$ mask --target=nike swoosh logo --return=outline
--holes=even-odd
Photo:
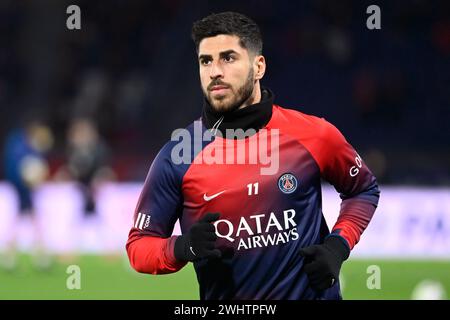
[[[222,191],[213,195],[209,196],[207,196],[206,192],[203,196],[203,197],[205,201],[209,201],[215,198],[225,192],[227,190],[223,190],[225,191]]]

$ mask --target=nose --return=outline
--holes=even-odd
[[[221,66],[217,63],[215,63],[213,62],[210,69],[210,78],[213,79],[219,78],[223,78],[223,71]]]

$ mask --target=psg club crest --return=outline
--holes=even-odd
[[[278,186],[281,191],[286,194],[290,194],[294,192],[297,188],[298,184],[296,177],[293,174],[289,173],[284,173],[278,180]]]

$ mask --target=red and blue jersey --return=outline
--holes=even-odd
[[[175,260],[173,228],[178,218],[183,233],[208,212],[219,212],[221,217],[216,222],[217,246],[222,252],[221,259],[205,259],[194,262],[202,299],[341,299],[339,282],[321,293],[310,288],[306,274],[302,270],[304,261],[299,252],[300,248],[322,243],[327,236],[339,237],[350,249],[354,247],[373,216],[380,195],[376,180],[359,155],[336,128],[324,119],[281,107],[273,103],[272,92],[265,90],[261,102],[227,114],[217,114],[206,104],[201,120],[195,122],[185,129],[193,137],[211,134],[210,139],[204,139],[200,142],[192,140],[182,157],[191,161],[179,161],[180,147],[179,140],[170,140],[160,151],[152,163],[137,205],[127,245],[127,251],[132,266],[139,272],[157,274],[176,272],[187,263]],[[322,178],[332,184],[343,199],[337,222],[330,231],[322,214],[321,182]],[[250,128],[255,129],[255,134],[239,139],[229,139],[226,133],[222,136],[215,133],[237,128],[245,130]],[[252,143],[256,143],[259,157],[252,155]],[[234,161],[228,159],[232,154]]]

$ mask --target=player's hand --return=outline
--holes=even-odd
[[[307,275],[310,282],[310,286],[317,291],[322,291],[333,286],[339,278],[339,275],[342,264],[348,257],[350,253],[350,250],[342,240],[335,236],[331,236],[325,239],[323,244],[306,247],[300,250],[300,254],[305,258],[304,267],[304,271]]]
[[[215,248],[215,243],[217,236],[215,233],[215,227],[212,223],[218,219],[220,214],[218,213],[208,213],[199,220],[199,221],[193,224],[191,228],[187,233],[180,236],[176,239],[174,252],[176,260],[183,261],[192,261],[204,258],[221,258],[221,251]]]

